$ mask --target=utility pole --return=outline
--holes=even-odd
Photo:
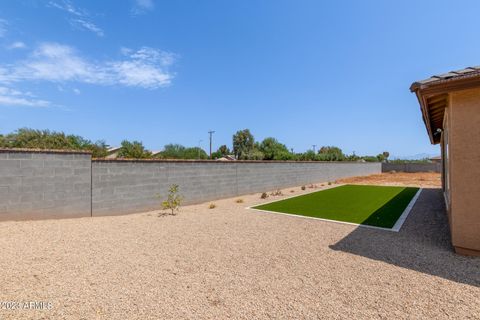
[[[207,132],[209,133],[209,134],[210,150],[209,158],[212,159],[212,137],[213,133],[214,133],[216,132],[211,130]]]
[[[316,150],[316,146],[318,145],[314,144],[312,145],[313,149],[314,154]]]

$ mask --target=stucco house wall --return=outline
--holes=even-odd
[[[450,214],[452,237],[452,242],[458,253],[472,254],[475,249],[480,254],[480,168],[480,114],[480,88],[473,89],[451,92],[449,98],[449,106],[446,113],[449,138],[448,150],[449,154],[449,161],[445,164],[448,166],[451,192]]]
[[[443,169],[442,174],[442,181],[452,238],[452,243],[457,253],[480,256],[480,168],[478,164],[480,160],[480,67],[469,67],[436,75],[429,78],[412,83],[410,90],[416,94],[419,103],[426,129],[432,144],[441,144]]]

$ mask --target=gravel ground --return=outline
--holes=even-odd
[[[2,251],[0,262],[0,301],[45,301],[53,304],[51,310],[0,310],[0,319],[224,319],[228,318],[241,319],[391,319],[480,319],[480,259],[463,257],[453,254],[450,244],[441,191],[437,188],[424,190],[401,231],[397,233],[301,218],[251,211],[243,208],[268,200],[260,200],[258,194],[241,197],[245,203],[236,203],[235,198],[216,201],[217,208],[208,209],[209,203],[184,207],[177,216],[159,216],[157,211],[124,216],[0,223],[0,244]],[[285,196],[302,193],[299,187],[284,190]]]

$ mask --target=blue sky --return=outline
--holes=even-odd
[[[337,145],[347,153],[376,154],[388,149],[392,155],[404,156],[422,153],[437,154],[438,147],[430,146],[415,96],[408,90],[413,81],[451,70],[480,64],[479,24],[477,15],[480,5],[479,1],[318,1],[314,0],[170,1],[151,0],[111,1],[20,0],[1,2],[0,10],[0,133],[6,133],[21,127],[58,130],[81,135],[93,140],[104,139],[111,145],[118,145],[124,138],[141,140],[150,149],[157,150],[167,143],[174,142],[190,146],[208,147],[208,129],[214,130],[214,149],[222,144],[231,145],[231,134],[240,129],[249,128],[258,140],[272,135],[298,152],[307,150],[313,145]]]

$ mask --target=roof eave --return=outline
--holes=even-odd
[[[426,130],[430,140],[431,144],[437,144],[435,141],[431,127],[430,118],[428,114],[428,112],[426,104],[419,88],[418,83],[414,83],[410,88],[411,91],[415,93],[419,103],[422,115],[422,118],[425,124]]]
[[[412,93],[416,93],[419,88],[420,88],[421,84],[419,82],[415,82],[410,86],[410,90]]]

